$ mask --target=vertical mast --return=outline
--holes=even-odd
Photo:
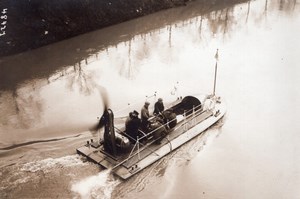
[[[215,67],[214,82],[213,92],[213,96],[215,96],[216,85],[217,73],[218,58],[218,48],[215,55],[216,62]]]

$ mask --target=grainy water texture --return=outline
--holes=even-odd
[[[300,107],[300,67],[300,5],[298,0],[257,0],[234,5],[213,7],[208,10],[200,10],[198,1],[191,2],[186,6],[160,12],[17,55],[3,58],[0,63],[1,82],[0,99],[0,198],[141,198],[145,199],[156,198],[168,199],[193,198],[251,199],[256,198],[272,199],[277,198],[300,199],[300,125],[299,121]],[[227,102],[227,113],[220,122],[177,150],[126,181],[121,180],[111,174],[110,170],[105,170],[77,155],[75,150],[91,138],[98,139],[98,135],[90,133],[88,129],[96,123],[103,110],[103,100],[99,91],[106,91],[110,108],[114,111],[116,119],[126,116],[129,110],[135,109],[139,111],[146,97],[157,93],[157,97],[163,97],[166,105],[177,97],[192,94],[212,92],[215,61],[214,54],[219,48],[218,75],[216,93]],[[151,97],[149,105],[152,109],[156,97]],[[123,125],[117,121],[115,125]]]

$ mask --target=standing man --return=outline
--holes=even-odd
[[[148,123],[149,123],[148,120],[150,116],[148,108],[150,104],[150,103],[146,101],[144,105],[141,110],[141,119],[142,127],[145,129],[147,129]]]
[[[164,112],[164,106],[162,98],[158,98],[158,100],[155,104],[154,106],[154,110],[153,114],[158,115],[156,114],[160,114],[163,110]]]
[[[138,112],[134,110],[133,112],[130,112],[128,119],[126,121],[125,126],[127,135],[129,135],[129,140],[133,143],[135,143],[137,141],[139,134],[139,130],[138,130],[140,126],[141,122],[141,121],[138,117]]]

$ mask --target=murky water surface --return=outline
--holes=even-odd
[[[1,59],[0,78],[0,178],[0,198],[181,198],[300,198],[300,124],[298,120],[300,112],[299,68],[300,30],[300,2],[296,0],[258,0],[235,5],[217,6],[209,11],[203,11],[197,1],[191,3],[187,6],[161,12],[18,55]],[[218,124],[179,149],[125,182],[120,180],[93,164],[85,161],[74,150],[92,136],[88,130],[97,120],[103,109],[103,102],[99,90],[106,90],[111,107],[117,117],[125,116],[130,108],[139,110],[144,100],[155,93],[167,103],[179,96],[187,94],[208,93],[212,91],[216,48],[219,49],[219,60],[217,94],[225,98],[229,109],[225,118]],[[152,96],[150,103],[156,101]]]

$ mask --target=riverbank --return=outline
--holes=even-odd
[[[7,19],[5,31],[5,35],[1,36],[1,42],[3,46],[0,56],[8,55],[32,49],[75,36],[98,29],[139,17],[161,10],[184,4],[185,0],[178,0],[174,1],[170,0],[132,0],[128,1],[120,0],[81,0],[75,1],[71,0],[59,1],[61,0],[46,1],[36,0],[22,1],[8,0],[3,2],[1,8],[7,9],[5,14]]]
[[[1,19],[5,20],[5,28],[3,28],[2,35],[0,41],[0,48],[1,46],[0,56],[8,56],[40,47],[85,33],[106,27],[159,11],[165,9],[186,5],[189,0],[132,0],[128,1],[120,0],[104,0],[100,1],[94,0],[79,0],[75,2],[71,0],[60,1],[60,0],[47,1],[35,0],[24,1],[4,0],[1,4],[2,12]],[[213,6],[220,5],[226,5],[239,2],[241,0],[198,0],[203,4],[203,8],[207,9]]]

